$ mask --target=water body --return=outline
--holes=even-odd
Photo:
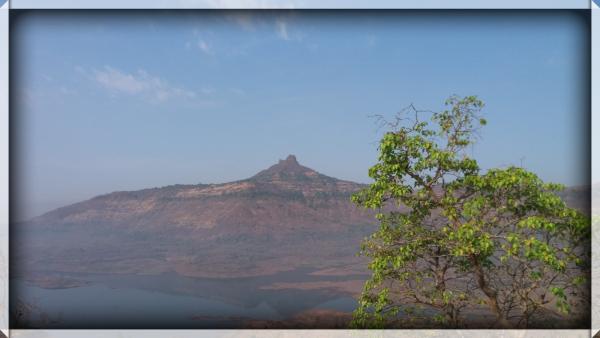
[[[308,270],[299,270],[270,276],[229,279],[190,278],[172,274],[155,275],[151,276],[134,275],[70,274],[64,276],[90,282],[85,286],[63,289],[48,289],[33,285],[22,279],[11,279],[11,299],[18,299],[35,306],[35,311],[26,318],[28,326],[40,326],[51,328],[239,328],[249,320],[285,320],[310,309],[320,309],[350,312],[356,307],[356,300],[350,296],[327,290],[301,290],[297,289],[265,290],[260,287],[279,282],[338,281],[358,278],[346,276],[311,276]]]

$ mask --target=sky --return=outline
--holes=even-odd
[[[389,117],[410,104],[429,110],[441,110],[448,95],[478,95],[486,104],[483,114],[489,123],[470,152],[484,169],[519,164],[537,173],[542,179],[569,185],[589,184],[589,22],[579,14],[566,12],[515,12],[421,11],[369,12],[291,11],[81,12],[77,15],[59,11],[52,14],[28,11],[11,20],[11,151],[17,164],[11,169],[23,219],[66,205],[112,191],[131,190],[177,184],[218,183],[247,178],[293,153],[300,163],[332,177],[368,183],[367,169],[377,161],[377,142],[382,133],[371,115],[380,114]]]

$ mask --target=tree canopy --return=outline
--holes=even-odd
[[[589,251],[590,219],[579,211],[567,206],[557,193],[564,187],[559,184],[545,183],[535,174],[519,166],[482,170],[475,159],[468,155],[468,148],[475,143],[480,130],[488,122],[480,115],[485,104],[475,96],[462,97],[452,96],[446,102],[446,109],[439,112],[420,111],[411,106],[403,111],[392,122],[384,121],[388,130],[380,140],[378,162],[368,170],[373,182],[369,187],[353,196],[353,201],[361,206],[377,210],[376,216],[380,223],[379,229],[363,242],[361,253],[370,258],[371,277],[365,284],[352,324],[358,328],[421,325],[431,320],[442,327],[465,327],[465,318],[472,316],[473,310],[483,310],[493,318],[495,327],[530,327],[539,316],[570,312],[574,303],[582,300],[582,290],[589,272]]]

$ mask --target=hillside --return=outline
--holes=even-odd
[[[351,194],[361,189],[363,185],[326,176],[299,164],[294,156],[289,157],[248,179],[222,184],[179,185],[128,192],[114,192],[51,211],[19,226],[15,231],[16,245],[12,253],[19,261],[20,272],[31,271],[93,272],[112,273],[159,273],[173,271],[186,276],[203,277],[237,277],[269,274],[304,267],[323,269],[352,266],[360,260],[354,256],[362,238],[373,230],[374,219],[370,213],[355,206],[350,202]]]
[[[23,224],[13,225],[11,229],[11,256],[14,275],[59,272],[156,274],[174,272],[183,276],[232,278],[268,275],[307,267],[325,275],[349,275],[366,273],[366,261],[356,256],[363,238],[374,231],[376,224],[372,213],[357,207],[349,201],[351,194],[366,186],[326,176],[299,164],[295,157],[291,156],[247,179],[223,184],[178,185],[127,192],[114,192],[51,211]],[[567,188],[561,195],[569,205],[589,213],[589,187]]]

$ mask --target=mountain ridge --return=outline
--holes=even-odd
[[[183,217],[177,216],[185,211],[180,210],[170,215],[157,215],[158,209],[169,210],[182,209],[172,204],[178,202],[185,204],[189,211],[185,218],[191,219],[193,213],[204,203],[218,204],[219,198],[245,198],[247,203],[255,202],[248,198],[256,200],[274,198],[284,199],[289,202],[295,201],[308,202],[313,206],[318,202],[328,203],[333,199],[349,198],[351,194],[367,186],[366,185],[338,179],[321,174],[314,170],[299,164],[294,155],[289,155],[287,158],[247,179],[216,184],[174,185],[158,188],[151,188],[132,191],[119,191],[97,196],[84,201],[61,207],[34,218],[31,222],[48,224],[69,223],[131,221],[133,216],[147,215],[164,222],[174,221],[178,225]],[[197,215],[199,220],[203,218],[219,218],[215,213],[218,208],[201,212]],[[213,223],[218,223],[219,219],[215,219]],[[260,223],[259,219],[251,223]],[[144,220],[153,223],[149,218]],[[349,213],[355,217],[357,213]],[[343,221],[345,216],[339,215]],[[191,223],[199,224],[199,221]]]
[[[372,212],[354,205],[350,200],[350,195],[367,185],[336,179],[299,164],[295,156],[290,156],[246,179],[218,184],[179,185],[105,194],[51,211],[35,218],[24,227],[16,227],[15,235],[18,245],[13,256],[22,263],[14,265],[25,271],[50,270],[64,272],[155,273],[173,272],[190,277],[238,277],[271,274],[307,266],[317,269],[327,269],[356,264],[362,260],[356,256],[361,240],[373,230],[376,222]]]
[[[30,221],[27,226],[11,228],[11,257],[17,262],[12,267],[24,274],[41,270],[69,273],[111,273],[156,274],[172,272],[189,277],[208,277],[231,278],[266,275],[303,268],[337,271],[343,274],[366,273],[366,258],[356,256],[362,240],[377,228],[374,211],[362,209],[351,202],[350,195],[368,185],[333,178],[301,165],[294,155],[290,156],[248,178],[236,181],[216,184],[178,185],[105,194],[51,211]],[[585,188],[568,189],[560,194],[570,205],[589,213],[588,192]]]

